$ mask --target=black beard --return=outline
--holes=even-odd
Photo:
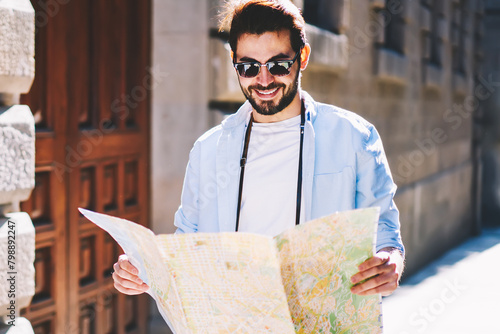
[[[288,91],[285,91],[286,87],[284,84],[273,83],[266,87],[259,85],[249,86],[247,90],[242,87],[242,91],[249,102],[257,113],[267,116],[274,115],[280,112],[290,105],[297,93],[299,84],[299,79],[300,71],[298,71]],[[283,87],[283,97],[279,100],[277,105],[274,104],[273,101],[261,101],[261,104],[259,106],[254,98],[252,98],[250,91],[253,90],[268,90]]]

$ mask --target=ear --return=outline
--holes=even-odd
[[[309,59],[311,51],[311,48],[309,44],[307,42],[303,48],[302,48],[300,56],[301,58],[301,70],[305,70],[308,64]]]
[[[234,63],[235,59],[234,58],[234,53],[231,49],[230,54],[230,55],[232,63]]]

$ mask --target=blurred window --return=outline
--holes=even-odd
[[[466,10],[465,12],[466,0],[461,0],[457,3],[452,3],[451,33],[452,57],[452,67],[454,71],[461,74],[465,74],[465,39],[466,31],[465,20]]]
[[[343,33],[342,15],[344,4],[344,0],[304,0],[303,12],[304,20],[308,23],[337,34]]]
[[[405,5],[404,0],[386,0],[386,7],[378,14],[383,16],[382,18],[385,29],[384,30],[384,34],[383,43],[380,44],[383,48],[392,50],[404,55],[404,40],[405,30],[404,7]]]
[[[473,26],[473,48],[474,52],[473,57],[473,64],[472,73],[482,73],[482,65],[485,58],[483,51],[484,23],[485,25],[484,16],[484,12],[480,10],[476,10],[473,17],[474,21]],[[484,8],[484,0],[477,0],[476,7],[480,9]],[[500,67],[500,57],[495,57],[489,52],[491,59],[497,59],[497,68]],[[500,11],[497,11],[496,18],[494,22],[500,22]]]
[[[430,13],[431,22],[430,31],[423,31],[423,58],[425,62],[438,66],[442,66],[442,57],[443,41],[441,37],[441,34],[444,29],[445,20],[444,19],[444,12],[445,0],[420,0],[423,7],[427,8]]]

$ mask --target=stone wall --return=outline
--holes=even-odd
[[[153,12],[152,61],[154,69],[163,73],[161,79],[152,93],[151,153],[152,205],[152,219],[151,226],[157,233],[173,231],[173,214],[178,207],[185,168],[188,160],[188,153],[197,137],[207,128],[209,114],[207,108],[208,102],[208,69],[211,63],[206,55],[209,47],[208,26],[208,7],[205,1],[192,0],[186,1],[171,1],[155,0],[153,4]]]
[[[0,315],[3,321],[0,325],[0,333],[34,333],[28,319],[18,317],[20,310],[29,305],[35,290],[34,269],[33,264],[35,256],[35,230],[30,218],[26,213],[19,212],[19,202],[28,198],[34,186],[35,138],[34,120],[29,107],[18,104],[20,94],[28,92],[34,77],[34,11],[29,0],[2,0],[0,4],[0,279],[2,287],[0,291]]]

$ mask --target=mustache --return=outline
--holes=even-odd
[[[271,83],[270,85],[266,86],[267,87],[258,84],[256,85],[252,85],[247,88],[250,90],[271,90],[276,88],[280,88],[280,87],[284,88],[287,87],[283,84],[275,83]]]

